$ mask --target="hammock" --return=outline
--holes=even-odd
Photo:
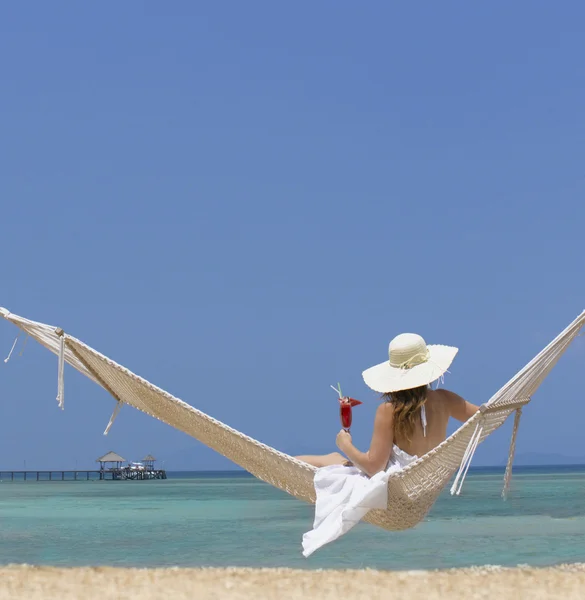
[[[58,370],[58,404],[64,408],[64,366],[66,362],[109,392],[118,401],[104,434],[109,431],[121,406],[127,404],[193,437],[226,457],[258,478],[304,501],[315,502],[313,480],[315,468],[252,438],[207,415],[140,377],[58,328],[23,318],[0,307],[0,314],[59,357]],[[401,471],[390,476],[388,484],[388,510],[370,510],[363,520],[391,531],[412,528],[424,518],[443,489],[457,471],[451,490],[451,494],[459,494],[477,446],[514,412],[515,418],[502,496],[506,497],[510,482],[516,438],[522,407],[530,401],[531,397],[585,323],[585,311],[507,383],[470,419],[441,444]],[[17,344],[17,338],[12,346],[11,355]]]

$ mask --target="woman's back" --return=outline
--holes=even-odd
[[[409,437],[400,432],[400,428],[395,427],[394,436],[394,443],[401,449],[411,455],[422,456],[437,446],[446,439],[448,421],[452,417],[461,422],[467,421],[479,408],[470,403],[451,391],[442,389],[436,390],[428,389],[426,401],[423,405],[426,416],[426,433],[424,430],[421,415],[423,408],[419,409],[419,414],[413,425],[413,429]]]

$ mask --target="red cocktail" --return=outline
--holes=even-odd
[[[352,408],[363,403],[358,400],[351,398],[346,397],[339,399],[340,405],[340,416],[343,429],[349,432],[352,422]]]

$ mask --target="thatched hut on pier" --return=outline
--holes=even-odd
[[[95,461],[100,463],[100,469],[101,471],[105,470],[106,466],[111,465],[107,468],[113,468],[120,469],[123,463],[127,460],[112,451],[109,452]]]
[[[147,456],[142,459],[143,464],[150,470],[154,470],[154,463],[156,462],[156,458],[150,454],[147,455]]]

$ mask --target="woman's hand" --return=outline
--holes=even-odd
[[[342,429],[337,435],[336,440],[336,445],[341,451],[346,452],[346,448],[352,444],[352,438],[351,434],[347,431]]]

